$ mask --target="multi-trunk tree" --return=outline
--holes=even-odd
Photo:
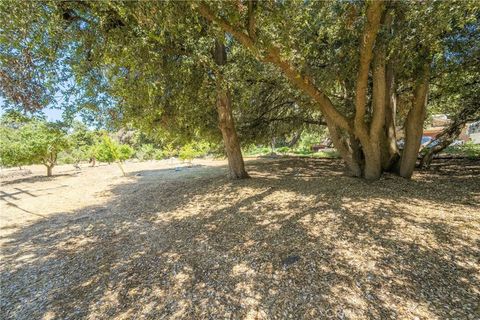
[[[302,92],[313,100],[323,114],[335,146],[353,174],[370,179],[378,179],[383,171],[394,170],[404,177],[410,178],[415,167],[422,135],[434,55],[442,52],[442,37],[464,27],[466,22],[475,18],[479,8],[472,3],[407,3],[372,1],[365,3],[276,3],[247,1],[247,3],[219,3],[193,2],[192,6],[199,14],[219,28],[231,35],[260,61],[276,65],[286,78]],[[405,142],[404,149],[400,152],[396,146],[395,124],[399,102],[403,102]],[[328,65],[336,56],[341,59],[347,57],[351,59],[343,66],[345,70],[337,74],[331,73]],[[325,58],[320,48],[316,48],[310,41],[325,42],[336,47],[337,53]],[[333,96],[343,93],[345,97],[339,104]],[[403,90],[403,99],[398,99],[399,89]],[[327,65],[322,68],[316,64]]]

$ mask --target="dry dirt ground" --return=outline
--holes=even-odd
[[[5,319],[480,319],[480,162],[448,160],[430,172],[418,172],[410,182],[389,174],[371,183],[344,175],[340,162],[335,160],[283,158],[246,161],[252,180],[227,181],[225,162],[204,161],[176,172],[168,162],[127,163],[128,177],[121,177],[119,169],[114,165],[73,171],[70,167],[56,168],[57,177],[49,178],[29,176],[3,178],[1,186],[0,318]]]

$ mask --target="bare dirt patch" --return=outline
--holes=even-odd
[[[412,182],[390,175],[371,183],[343,175],[341,163],[335,160],[283,158],[248,161],[247,167],[253,179],[232,182],[225,179],[225,169],[220,162],[199,162],[197,166],[175,172],[167,163],[128,164],[129,177],[122,177],[114,166],[85,169],[78,173],[58,172],[64,175],[48,180],[2,181],[1,234],[1,314],[7,319],[126,319],[137,318],[160,319],[314,319],[329,318],[352,319],[477,319],[480,313],[480,163],[470,161],[449,159],[433,171],[416,173]]]

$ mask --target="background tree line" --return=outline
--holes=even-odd
[[[90,128],[81,122],[75,121],[70,125],[60,122],[49,122],[39,116],[29,117],[16,112],[8,112],[0,118],[0,165],[6,168],[37,164],[45,164],[47,171],[47,176],[51,176],[53,168],[59,164],[71,164],[78,168],[80,163],[88,163],[93,167],[99,162],[120,164],[126,160],[134,158],[139,161],[158,160],[173,158],[190,162],[195,158],[208,156],[217,157],[222,155],[221,145],[215,145],[201,140],[194,142],[187,143],[171,141],[155,142],[137,130],[129,129],[121,129],[115,132]],[[266,155],[274,153],[295,153],[301,155],[315,155],[312,148],[321,140],[325,140],[326,136],[312,131],[304,131],[298,137],[294,135],[290,141],[279,137],[275,140],[263,145],[250,144],[242,152],[252,156]],[[319,156],[336,157],[336,153],[316,154]]]

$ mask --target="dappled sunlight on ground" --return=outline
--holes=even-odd
[[[225,178],[225,168],[206,165],[185,169],[179,174],[167,169],[131,170],[130,176],[108,184],[98,177],[99,193],[107,195],[100,201],[71,210],[57,210],[23,225],[6,226],[2,233],[1,282],[1,312],[8,318],[60,318],[64,319],[133,318],[204,319],[209,318],[260,319],[304,319],[337,318],[343,319],[394,318],[442,319],[449,318],[475,319],[480,312],[479,246],[480,240],[480,165],[474,162],[445,164],[439,171],[416,173],[412,182],[388,174],[377,182],[368,182],[344,175],[340,162],[334,160],[281,158],[247,161],[247,167],[253,179],[230,181]],[[29,200],[26,196],[14,204],[24,207]],[[55,195],[40,194],[43,201],[51,200]]]

